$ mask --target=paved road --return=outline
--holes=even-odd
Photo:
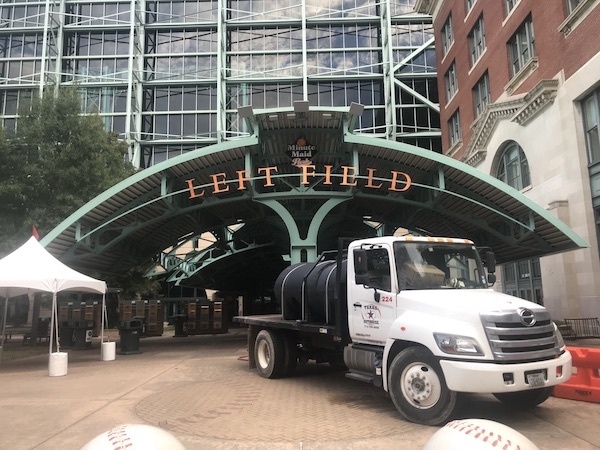
[[[310,364],[300,368],[296,378],[267,381],[247,369],[244,331],[235,331],[226,335],[210,336],[142,338],[140,345],[141,354],[117,355],[115,361],[101,361],[98,341],[91,350],[69,350],[68,375],[61,377],[48,377],[48,354],[0,365],[0,449],[78,449],[97,435],[123,423],[144,423],[161,427],[176,436],[188,450],[204,449],[325,449],[421,449],[438,428],[412,424],[401,419],[390,400],[382,390],[347,378],[327,366]],[[485,418],[503,423],[524,434],[541,449],[600,449],[600,404],[588,403],[552,398],[531,412],[516,412],[509,410],[491,396],[472,395],[463,398],[457,417]]]

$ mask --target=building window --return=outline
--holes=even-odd
[[[594,212],[595,216],[596,230],[597,236],[600,236],[600,205],[599,207],[595,207]],[[598,247],[599,252],[600,250],[600,242],[599,240]]]
[[[516,5],[520,0],[505,0],[505,4],[506,14],[507,15],[514,9]]]
[[[457,80],[456,73],[456,65],[454,61],[448,70],[445,75],[445,79],[447,98],[448,103],[452,99],[458,90]]]
[[[519,28],[508,43],[511,66],[511,75],[514,76],[535,56],[533,23],[529,17]]]
[[[461,140],[461,136],[460,117],[458,109],[451,117],[448,123],[449,127],[450,146],[454,145]]]
[[[530,185],[530,173],[527,159],[521,147],[516,142],[510,142],[505,148],[500,159],[496,177],[517,190],[521,190]]]
[[[473,93],[473,97],[475,117],[479,117],[483,112],[487,106],[490,102],[490,90],[489,77],[487,71],[480,79],[474,87],[472,91]]]
[[[476,23],[472,29],[468,36],[468,42],[471,60],[471,66],[475,65],[475,64],[485,50],[485,36],[484,29],[483,16],[480,16]]]
[[[569,14],[571,14],[583,0],[567,0],[567,10]]]
[[[600,89],[599,89],[583,100],[582,105],[587,151],[590,165],[600,163],[600,138],[599,134],[600,120]]]
[[[442,41],[443,55],[446,55],[453,43],[454,42],[454,38],[452,24],[452,17],[450,14],[447,19],[442,28],[441,35]]]
[[[503,292],[512,295],[543,305],[542,280],[539,258],[507,264],[503,265]]]
[[[469,12],[470,12],[477,0],[465,0],[466,14],[467,16]]]
[[[600,89],[597,89],[582,101],[582,110],[586,144],[589,163],[588,169],[592,194],[592,202],[594,205],[594,210],[597,236],[600,237],[600,139],[599,133],[600,121]]]

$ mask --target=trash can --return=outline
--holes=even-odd
[[[91,320],[82,320],[74,322],[73,331],[73,349],[76,350],[90,349],[92,345],[93,327],[94,322]]]
[[[128,320],[123,320],[119,322],[119,336],[120,334],[119,354],[124,355],[140,353],[139,346],[139,338],[143,328],[143,322],[137,318],[133,318]]]
[[[69,349],[73,347],[73,334],[75,323],[71,320],[69,320],[60,322],[59,327],[59,346],[65,349]]]
[[[140,337],[145,336],[146,334],[146,317],[144,316],[135,316],[130,320],[136,320],[141,322],[141,326]]]
[[[187,337],[188,335],[185,329],[185,323],[187,320],[187,315],[183,314],[178,314],[173,316],[174,332],[174,337]]]

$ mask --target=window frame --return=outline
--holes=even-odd
[[[446,72],[444,76],[445,85],[446,89],[447,102],[449,103],[454,97],[458,91],[458,83],[456,71],[456,63],[454,60]]]
[[[465,16],[467,16],[473,8],[473,7],[477,1],[478,0],[465,0]]]
[[[505,6],[505,15],[508,16],[515,8],[519,2],[521,0],[505,0],[504,4]]]
[[[535,49],[535,35],[531,15],[523,21],[523,22],[509,40],[507,45],[508,45],[509,62],[511,77],[515,77],[527,64],[531,60],[536,56]]]
[[[441,30],[442,51],[444,56],[446,55],[454,43],[454,35],[452,23],[452,14],[449,15],[444,24]]]
[[[589,165],[594,165],[600,162],[600,88],[594,91],[588,96],[581,100],[581,110],[583,121],[583,127],[585,135],[586,151]]]
[[[467,37],[470,55],[470,59],[471,67],[473,67],[481,57],[484,52],[486,48],[485,37],[485,30],[484,25],[483,14],[479,16],[479,17],[472,28]]]
[[[495,177],[515,189],[520,191],[531,186],[531,175],[527,158],[521,146],[514,141],[510,141],[503,148],[498,161]],[[509,154],[516,151],[516,154],[512,155]],[[513,170],[515,175],[509,173]]]
[[[522,298],[538,304],[543,305],[543,283],[539,258],[534,258],[517,262],[507,263],[502,266],[502,270],[503,292],[507,294]]]
[[[458,108],[452,115],[448,121],[449,137],[449,142],[451,147],[458,143],[462,138],[462,133],[460,123],[460,112]]]
[[[584,0],[566,0],[567,13],[568,15],[572,13]]]
[[[473,97],[474,117],[476,118],[480,116],[491,102],[491,95],[489,77],[488,71],[486,71],[478,81],[475,85],[472,90]]]

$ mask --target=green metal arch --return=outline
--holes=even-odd
[[[227,150],[247,146],[258,145],[258,139],[255,135],[244,139],[228,141],[212,145],[193,151],[183,154],[142,170],[122,181],[92,199],[69,216],[58,225],[49,233],[41,239],[40,243],[45,246],[55,239],[70,226],[78,220],[82,218],[85,214],[105,202],[117,193],[143,180],[168,170],[173,167],[183,163],[200,157],[218,153]]]
[[[346,143],[369,146],[377,145],[379,147],[398,151],[425,158],[438,163],[461,171],[488,184],[512,197],[532,211],[542,217],[571,239],[578,247],[587,247],[590,245],[579,236],[567,225],[558,218],[543,208],[543,207],[512,187],[496,178],[466,164],[447,156],[419,148],[408,144],[386,140],[377,141],[374,145],[373,138],[347,133],[344,138]]]
[[[162,204],[164,210],[160,220],[169,221],[214,205],[252,200],[267,206],[279,216],[287,229],[291,246],[290,253],[293,260],[297,259],[298,249],[308,248],[311,259],[314,255],[319,228],[328,214],[341,204],[353,199],[372,199],[407,205],[417,211],[428,211],[432,214],[445,213],[450,217],[455,213],[449,209],[436,209],[436,193],[491,211],[505,223],[523,229],[525,233],[534,234],[536,254],[548,253],[589,246],[586,242],[555,216],[521,193],[495,178],[452,158],[407,144],[344,131],[342,144],[352,149],[352,162],[357,165],[368,153],[370,158],[393,164],[397,162],[379,154],[380,150],[389,150],[397,154],[398,162],[406,155],[417,157],[419,164],[428,169],[414,168],[424,178],[431,176],[431,184],[414,182],[414,186],[432,194],[433,201],[420,201],[419,197],[406,197],[393,195],[373,196],[358,189],[330,192],[312,190],[251,194],[247,192],[239,197],[226,198],[208,197],[203,204],[182,204],[172,209]],[[103,233],[113,220],[158,202],[168,202],[170,197],[184,194],[185,190],[162,190],[169,181],[185,175],[186,171],[177,167],[194,160],[232,150],[232,155],[224,155],[220,163],[225,165],[244,160],[244,167],[251,163],[248,152],[241,149],[260,147],[259,132],[249,137],[213,145],[184,154],[143,170],[122,181],[93,199],[69,216],[41,240],[42,245],[52,247],[54,241],[89,215],[87,221],[93,224],[94,210],[127,189],[141,191],[145,181],[152,188],[147,188],[146,193],[156,192],[156,196],[149,195],[146,199],[139,197],[139,202],[135,205],[121,201],[120,206],[95,224],[95,233]],[[513,199],[525,208],[531,216],[536,214],[569,239],[569,243],[563,240],[557,248],[545,244],[536,232],[533,218],[523,220],[519,217],[515,217],[484,197],[478,192],[469,193],[468,188],[446,178],[446,168],[451,169],[481,182],[481,186],[490,187]],[[306,237],[301,237],[291,215],[279,201],[303,197],[326,200],[326,204],[314,215]],[[133,223],[115,231],[115,237],[107,244],[100,244],[93,251],[98,255],[123,241],[124,246],[131,246],[132,240],[128,238],[138,230],[153,226],[150,221]],[[506,244],[514,246],[519,244],[518,240],[511,241],[510,236],[501,235],[486,222],[476,218],[462,217],[472,226],[501,240]],[[84,251],[85,243],[76,239],[83,239],[78,233],[63,255],[77,259],[73,254],[78,247]],[[187,169],[189,173],[208,170],[213,167],[199,160],[194,169]],[[386,178],[376,178],[382,182]]]

